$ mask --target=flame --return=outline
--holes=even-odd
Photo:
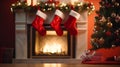
[[[47,52],[54,53],[58,52],[59,54],[62,50],[61,45],[59,44],[55,44],[57,43],[49,44],[47,42],[43,48],[43,52],[46,53]]]
[[[64,31],[63,36],[64,37],[60,36],[62,37],[57,36],[56,32],[54,31],[47,31],[47,36],[40,36],[38,32],[36,31],[35,47],[35,53],[36,55],[43,54],[47,54],[51,53],[49,54],[53,53],[54,55],[54,53],[59,54],[67,54],[68,49],[67,46],[67,37],[66,34],[67,36],[67,31]]]

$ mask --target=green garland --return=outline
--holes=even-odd
[[[24,2],[21,2],[17,1],[17,2],[12,4],[11,9],[14,11],[18,9],[24,9],[26,11],[30,11],[28,12],[33,11],[37,11],[37,10],[39,7],[41,11],[52,11],[58,9],[60,9],[62,11],[70,11],[72,9],[78,12],[88,11],[88,15],[89,14],[93,11],[96,9],[95,8],[93,4],[89,2],[78,2],[73,5],[69,4],[61,3],[57,4],[53,3],[49,3],[41,2],[34,6],[29,5],[29,7],[26,2],[22,1]]]

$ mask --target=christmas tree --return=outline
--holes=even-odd
[[[120,0],[102,0],[99,2],[100,6],[99,10],[96,11],[97,16],[95,16],[95,20],[93,34],[91,36],[91,41],[92,49],[97,50],[95,49],[104,48],[110,48],[120,46]]]

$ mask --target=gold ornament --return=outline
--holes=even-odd
[[[49,10],[49,11],[53,9],[51,8],[46,9]]]
[[[95,42],[95,38],[91,38],[91,42]]]
[[[21,2],[18,2],[17,5],[20,6],[21,4]]]
[[[83,2],[81,2],[76,5],[78,6],[83,6]]]
[[[42,9],[42,11],[46,11],[46,9]]]
[[[100,21],[101,22],[106,22],[107,21],[104,16],[103,16]]]
[[[74,10],[75,9],[77,11],[82,11],[80,12],[84,11],[88,11],[88,14],[92,13],[95,9],[95,7],[92,3],[86,2],[77,2],[73,5],[69,3],[60,3],[58,2],[57,4],[57,1],[52,3],[44,2],[38,2],[36,6],[37,7],[43,7],[39,10],[46,11],[53,11],[51,10],[59,8],[60,10],[64,10],[64,9],[68,11],[72,9]],[[29,8],[34,8],[32,5],[30,5],[23,1],[23,2],[16,1],[18,2],[16,3],[14,3],[10,6],[12,6],[12,8],[16,9],[20,7],[21,5],[22,8],[20,9],[25,9],[29,10]],[[77,7],[77,9],[75,8],[73,7]],[[33,9],[35,10],[37,9]],[[50,9],[47,9],[48,8]]]
[[[105,40],[104,39],[102,36],[98,41],[100,45],[103,45]]]
[[[111,15],[111,17],[116,17],[116,13],[114,11]]]
[[[105,3],[104,1],[101,2],[103,6]]]
[[[115,3],[116,6],[119,6],[119,3]]]
[[[12,4],[12,6],[15,6],[15,4]]]
[[[95,42],[97,42],[98,44],[99,40],[98,38],[97,38],[95,38]]]
[[[115,2],[117,0],[112,0],[112,2]]]
[[[111,47],[116,47],[116,45],[112,45]]]
[[[100,27],[95,25],[94,28],[95,30],[99,31],[100,29]]]
[[[112,23],[110,22],[108,22],[107,25],[110,29],[112,27]]]

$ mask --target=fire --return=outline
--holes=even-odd
[[[46,43],[46,44],[42,49],[44,53],[58,53],[62,52],[62,48],[60,44],[55,44],[57,43],[50,44]]]
[[[40,36],[38,32],[36,32],[35,47],[35,54],[38,55],[67,55],[68,53],[67,54],[68,50],[67,40],[68,42],[67,37],[67,31],[64,31],[64,35],[60,37],[59,35],[58,37],[55,31],[47,31],[47,35],[45,36]]]

